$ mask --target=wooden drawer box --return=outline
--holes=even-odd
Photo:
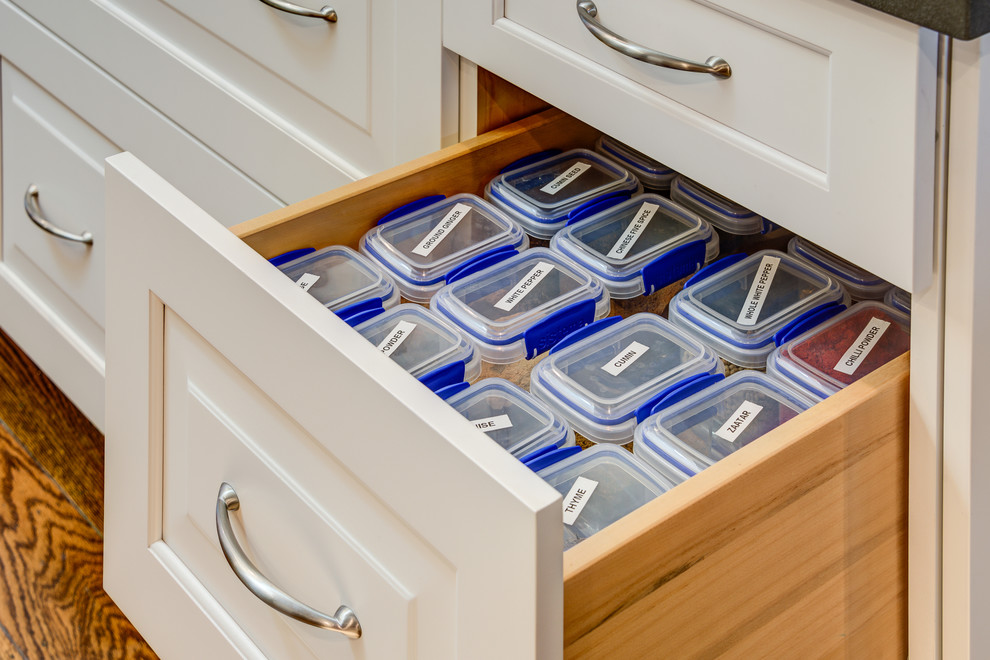
[[[458,577],[444,588],[457,599],[447,625],[421,629],[412,616],[405,630],[366,627],[363,639],[339,644],[341,657],[375,657],[370,651],[376,635],[407,635],[407,657],[422,655],[424,634],[436,650],[430,657],[496,658],[611,657],[779,657],[904,655],[906,554],[907,355],[870,375],[562,555],[559,496],[305,294],[245,246],[265,257],[305,245],[356,244],[359,237],[392,207],[428,193],[478,192],[499,167],[537,149],[588,144],[597,132],[557,110],[551,110],[394,169],[233,227],[238,242],[129,154],[110,158],[108,169],[109,268],[106,589],[164,657],[260,655],[269,644],[235,618],[176,555],[162,529],[162,488],[177,479],[164,459],[171,433],[186,433],[190,425],[168,423],[170,375],[165,337],[175,314],[240,375],[252,393],[261,393],[317,447],[364,486],[366,497],[386,506],[422,548],[431,548]],[[380,614],[347,586],[347,566],[338,566],[338,586],[325,591],[324,610],[346,601],[371,622]],[[290,488],[297,490],[290,452],[273,443],[264,453]],[[184,249],[202,271],[192,275],[168,268],[170,253]],[[256,430],[231,417],[229,405],[218,416],[232,433],[249,438]],[[341,526],[331,512],[347,503],[319,496],[312,504],[331,513],[326,525]],[[139,211],[148,222],[140,236],[128,231],[124,217]],[[294,578],[273,560],[267,563],[292,593]],[[182,441],[188,446],[211,442],[206,435]],[[214,500],[188,504],[213,510]],[[287,546],[282,563],[297,555]],[[192,389],[208,386],[187,378]],[[129,281],[122,273],[143,271]]]

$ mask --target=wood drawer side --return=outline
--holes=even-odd
[[[906,354],[627,517],[565,554],[565,657],[779,657],[816,657],[837,654],[859,657],[903,657],[906,652],[906,590],[908,358]]]

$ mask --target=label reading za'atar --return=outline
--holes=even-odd
[[[305,273],[295,282],[303,291],[307,291],[320,279],[319,275]]]
[[[715,435],[730,442],[735,442],[750,424],[763,409],[763,406],[748,401],[744,401],[730,417],[721,428],[715,431]]]
[[[391,356],[396,350],[408,337],[417,325],[408,321],[400,321],[386,336],[385,340],[377,346],[381,353]]]
[[[540,261],[528,272],[516,285],[509,289],[507,293],[494,307],[504,311],[511,311],[517,303],[537,287],[540,282],[553,270],[554,266],[549,263]]]
[[[582,477],[578,477],[565,497],[563,501],[563,522],[568,525],[573,525],[586,505],[597,486],[598,482]]]
[[[637,212],[634,218],[627,227],[623,235],[619,238],[606,256],[610,258],[622,259],[628,256],[636,242],[641,236],[659,208],[658,204],[647,203],[643,203]]]
[[[649,347],[635,341],[614,357],[610,362],[602,366],[601,368],[612,375],[617,376],[646,352]]]
[[[763,257],[757,270],[756,275],[737,319],[737,323],[751,326],[756,324],[769,293],[770,288],[780,262],[780,258],[768,255]]]
[[[485,432],[489,432],[501,429],[510,428],[513,426],[510,417],[506,414],[500,415],[471,421],[477,428]]]
[[[850,347],[846,351],[835,366],[834,370],[847,375],[853,375],[855,371],[881,339],[883,335],[890,326],[890,322],[873,317]]]
[[[578,161],[565,172],[539,190],[550,195],[554,195],[577,178],[592,166],[588,163]]]
[[[433,229],[428,235],[426,235],[412,251],[415,255],[428,256],[446,236],[450,234],[461,221],[470,212],[471,207],[462,203],[457,203]]]

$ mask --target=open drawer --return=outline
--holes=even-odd
[[[553,109],[418,160],[225,230],[131,155],[108,159],[108,401],[105,588],[160,654],[166,657],[540,658],[571,657],[779,657],[903,655],[906,630],[906,538],[907,356],[903,356],[563,554],[559,495],[262,259],[301,246],[356,245],[359,237],[392,207],[428,193],[476,192],[506,163],[539,149],[590,144],[596,131]],[[277,586],[320,610],[352,607],[364,630],[359,641],[297,622],[263,605],[237,580],[224,560],[213,519],[227,517],[246,554]],[[216,496],[224,480],[244,499],[240,510],[226,515]]]

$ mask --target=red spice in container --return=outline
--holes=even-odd
[[[870,301],[856,304],[819,326],[776,349],[769,359],[767,371],[776,377],[799,384],[805,389],[821,397],[826,397],[854,382],[908,350],[910,346],[909,318],[900,312],[879,302]]]

